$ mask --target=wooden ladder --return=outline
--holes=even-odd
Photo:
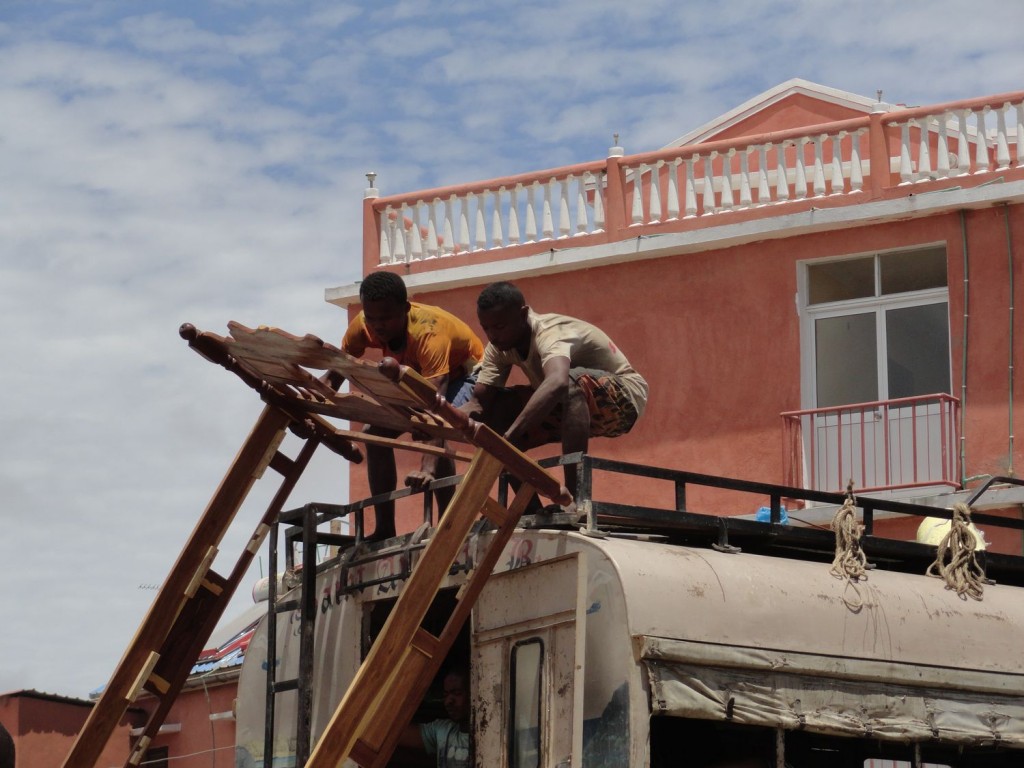
[[[159,700],[130,754],[125,767],[139,765],[210,635],[316,449],[321,444],[353,462],[362,458],[351,442],[357,435],[334,427],[323,415],[371,423],[472,444],[475,448],[469,468],[382,631],[306,765],[336,767],[346,756],[366,766],[383,766],[396,745],[398,730],[409,721],[475,602],[533,492],[566,504],[572,496],[545,470],[486,426],[474,423],[439,397],[431,383],[390,359],[379,366],[362,363],[312,336],[297,337],[272,328],[251,329],[231,322],[232,337],[222,337],[184,324],[179,332],[200,355],[234,373],[268,403],[210,501],[66,758],[63,768],[93,768],[119,722],[144,689]],[[480,514],[496,528],[459,593],[455,609],[439,636],[432,636],[419,625]],[[281,484],[227,578],[211,570],[221,541],[253,485],[269,466],[282,476]],[[488,495],[504,467],[524,483],[508,509]],[[343,394],[305,369],[317,368],[350,380],[362,394]],[[305,441],[294,460],[278,452],[288,429]]]
[[[306,768],[336,768],[347,758],[366,768],[382,768],[390,758],[402,728],[408,723],[433,680],[495,566],[535,490],[548,497],[566,503],[572,498],[553,476],[485,425],[471,422],[436,396],[432,386],[404,367],[385,371],[402,389],[464,430],[477,447],[473,460],[388,619],[306,763]],[[495,527],[493,534],[485,537],[487,548],[477,559],[457,595],[456,605],[440,634],[435,636],[420,626],[474,525],[481,515]],[[489,496],[503,468],[524,481],[508,509]]]
[[[392,612],[308,760],[305,768],[336,768],[348,757],[365,768],[379,768],[386,765],[397,743],[399,733],[413,715],[444,660],[511,535],[534,489],[524,484],[508,509],[488,496],[503,467],[502,462],[480,448],[405,587]],[[484,553],[475,560],[467,580],[457,593],[456,606],[439,634],[435,636],[421,627],[425,615],[480,514],[496,526]]]
[[[89,768],[95,765],[118,723],[144,689],[160,701],[149,718],[125,765],[134,766],[140,763],[193,666],[252,561],[266,535],[319,444],[316,439],[307,439],[294,460],[277,452],[292,418],[278,409],[266,406],[197,524],[95,706],[90,713],[62,766],[66,768]],[[280,474],[283,481],[227,578],[211,569],[220,542],[256,480],[262,477],[268,466]]]

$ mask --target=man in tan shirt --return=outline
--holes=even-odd
[[[522,450],[551,442],[561,442],[563,453],[586,452],[590,436],[614,437],[628,432],[643,412],[648,396],[648,384],[605,333],[587,322],[559,314],[534,314],[519,289],[510,282],[499,282],[486,286],[477,299],[478,320],[489,341],[470,399],[461,409],[485,422]],[[505,387],[512,366],[521,368],[530,385]],[[566,488],[576,495],[576,466],[565,465]]]

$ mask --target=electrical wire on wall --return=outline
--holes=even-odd
[[[962,208],[959,212],[962,243],[963,261],[963,319],[962,342],[961,389],[959,417],[959,439],[960,443],[959,456],[961,487],[965,487],[967,483],[966,458],[965,414],[967,402],[967,380],[969,308],[969,257],[965,213]]]
[[[208,710],[210,731],[211,748],[210,752],[211,758],[211,768],[216,768],[217,763],[216,758],[217,747],[216,742],[216,729],[214,721],[212,720],[213,710],[209,689],[206,682],[206,676],[213,670],[211,669],[201,676],[201,681]]]
[[[1014,261],[1014,253],[1009,214],[1009,203],[1003,202],[1003,213],[1006,237],[1006,243],[1008,262],[1009,296],[1009,350],[1008,373],[1008,455],[1007,474],[1013,477],[1014,437],[1014,324],[1015,300]]]
[[[1004,202],[1003,209],[1007,247],[1009,290],[1009,353],[1008,386],[1009,391],[1008,404],[1008,447],[1007,474],[1012,477],[1014,473],[1013,465],[1014,449],[1014,329],[1015,307],[1014,258],[1012,234],[1009,217],[1009,204]],[[1024,531],[1022,531],[1022,538],[1021,547],[1024,552]],[[1024,505],[1021,505],[1021,513],[1024,518]]]

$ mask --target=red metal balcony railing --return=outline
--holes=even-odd
[[[783,425],[785,484],[822,491],[842,492],[851,480],[857,492],[933,486],[960,487],[956,449],[958,442],[957,418],[959,401],[946,393],[782,413]]]
[[[956,185],[967,187],[986,183],[996,172],[1024,177],[1024,91],[937,105],[875,113],[858,118],[783,131],[678,147],[466,184],[385,197],[370,189],[364,202],[364,269],[399,264],[427,269],[440,267],[441,263],[418,264],[457,255],[482,260],[526,256],[553,249],[621,241],[656,232],[682,231],[793,211],[865,203]]]

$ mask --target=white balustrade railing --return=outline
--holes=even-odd
[[[403,263],[472,252],[480,252],[528,243],[563,240],[604,231],[604,200],[605,188],[603,168],[593,170],[585,169],[560,175],[454,190],[420,198],[404,197],[400,203],[388,203],[380,211],[380,264]]]
[[[630,226],[637,226],[753,208],[770,204],[830,195],[847,194],[862,191],[865,171],[862,145],[869,130],[866,120],[863,126],[748,144],[736,143],[729,147],[707,149],[710,145],[677,149],[674,154],[651,162],[624,160],[630,198]]]
[[[901,185],[930,181],[972,173],[979,173],[1024,167],[1024,102],[1018,98],[997,103],[968,103],[960,106],[950,105],[930,111],[913,110],[911,114],[895,113],[887,117],[885,122],[900,129],[900,153],[899,176]],[[1016,151],[1011,153],[1011,143]]]
[[[830,205],[868,201],[894,187],[1024,168],[1024,92],[928,107],[905,109],[799,129],[662,150],[501,179],[366,201],[375,235],[367,241],[366,266],[400,264],[471,253],[535,253],[549,244],[551,248],[594,242],[608,242],[635,236],[635,228],[672,224],[684,229],[687,221],[776,205],[830,199]],[[375,238],[380,251],[369,246]]]

